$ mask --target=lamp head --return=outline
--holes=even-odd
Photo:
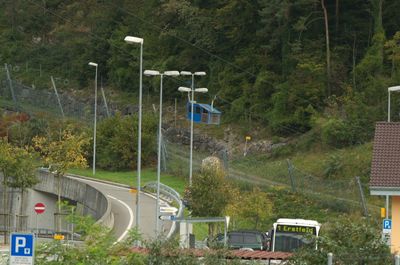
[[[132,44],[133,43],[138,43],[143,44],[143,40],[144,42],[143,38],[140,38],[131,36],[127,36],[124,38],[125,42]]]
[[[181,70],[180,75],[184,75],[184,76],[188,75],[192,75],[192,73],[188,71],[182,71]]]
[[[151,70],[145,70],[144,73],[144,75],[149,76],[153,76],[160,75],[159,71]]]
[[[199,76],[204,76],[207,74],[204,72],[195,72],[194,75]]]
[[[208,92],[208,89],[206,88],[197,88],[196,87],[195,92],[206,93]]]
[[[191,92],[191,89],[187,87],[180,87],[179,86],[178,91],[183,92]]]
[[[93,62],[89,62],[88,65],[96,67],[98,66],[98,64]]]
[[[179,76],[180,75],[179,71],[166,71],[165,70],[164,75],[171,76]]]
[[[389,91],[393,92],[394,91],[400,91],[400,86],[391,86],[393,87],[389,87],[388,90]]]

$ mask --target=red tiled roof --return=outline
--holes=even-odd
[[[371,168],[371,172],[370,187],[396,187],[400,189],[400,122],[377,122],[375,129],[375,134],[373,148],[373,152]]]
[[[250,260],[286,260],[293,255],[292,253],[282,252],[272,252],[257,250],[259,251],[239,250],[232,250],[226,252],[225,256],[227,259],[232,258],[236,258]],[[165,253],[166,256],[172,256],[180,254],[178,253],[183,253],[197,257],[202,257],[208,253],[206,252],[211,252],[216,250],[189,249],[182,249],[175,253],[171,252],[169,253]],[[141,254],[148,254],[148,250],[144,248],[138,248],[136,247],[131,249],[133,252]]]

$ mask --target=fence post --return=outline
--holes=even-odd
[[[58,102],[58,106],[59,105],[63,120],[65,118],[64,113],[60,99],[56,86],[53,76],[51,76],[51,80],[53,87],[53,88],[55,92],[56,97]]]
[[[293,192],[296,192],[295,182],[294,181],[293,166],[290,160],[288,159],[287,158],[288,170],[288,171],[291,183],[291,187]]]
[[[368,211],[365,199],[364,194],[360,180],[360,179],[357,175],[355,178],[358,186],[359,188],[360,195],[362,207],[363,207],[364,215],[366,217],[368,217]]]
[[[110,113],[108,107],[107,102],[104,91],[103,87],[102,76],[101,77],[101,91],[105,107],[108,119],[110,117]]]
[[[16,97],[13,86],[11,77],[9,71],[7,63],[4,64],[7,76],[8,82],[9,82],[9,86],[11,93],[11,95],[15,105],[17,111],[19,111],[19,108],[18,103],[16,99]]]
[[[333,264],[333,254],[332,253],[328,253],[327,257],[328,255],[328,263],[326,264],[331,265]]]
[[[395,255],[395,265],[400,265],[400,255]]]

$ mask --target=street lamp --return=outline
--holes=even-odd
[[[96,68],[95,77],[95,95],[94,114],[94,121],[93,146],[93,166],[92,164],[93,171],[93,175],[95,175],[95,171],[96,155],[96,133],[97,115],[97,80],[98,64],[93,62],[89,62],[88,64],[89,66],[93,66]]]
[[[133,44],[140,44],[140,62],[139,95],[139,115],[138,120],[139,118],[138,125],[138,140],[137,163],[137,186],[136,209],[136,227],[139,232],[140,224],[140,194],[141,186],[140,188],[141,182],[141,136],[142,114],[142,76],[143,54],[143,41],[145,41],[141,38],[130,36],[126,36],[124,39],[126,43]]]
[[[388,122],[390,122],[390,100],[391,102],[390,97],[390,92],[393,92],[400,91],[400,86],[391,86],[393,87],[389,87],[388,90]]]
[[[164,75],[169,76],[179,76],[179,72],[177,71],[166,71],[163,73],[158,72],[160,71],[150,70],[145,70],[143,75],[150,76],[160,76],[160,93],[159,114],[158,139],[158,151],[157,172],[157,189],[156,210],[156,214],[155,219],[156,221],[155,226],[156,230],[155,228],[156,235],[158,234],[159,224],[159,208],[160,202],[159,204],[160,198],[160,182],[161,160],[161,152],[162,130],[162,111],[163,81],[163,77]]]
[[[193,108],[194,100],[194,92],[199,92],[204,93],[208,92],[208,88],[194,88],[194,76],[204,76],[207,74],[204,72],[194,72],[194,73],[186,71],[181,71],[180,74],[183,75],[191,75],[192,77],[192,84],[191,88],[184,87],[180,87],[179,86],[178,91],[182,92],[186,92],[190,93],[191,91],[191,120],[190,141],[190,158],[189,179],[189,186],[193,185],[192,184],[192,172],[193,164],[192,166],[193,148],[193,116],[194,106]]]

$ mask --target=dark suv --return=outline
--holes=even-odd
[[[244,249],[244,248],[256,250],[266,250],[268,247],[268,242],[266,234],[258,231],[250,230],[246,230],[242,231],[232,231],[227,233],[227,246],[232,249]],[[216,239],[219,245],[224,243],[224,234],[219,234]]]

